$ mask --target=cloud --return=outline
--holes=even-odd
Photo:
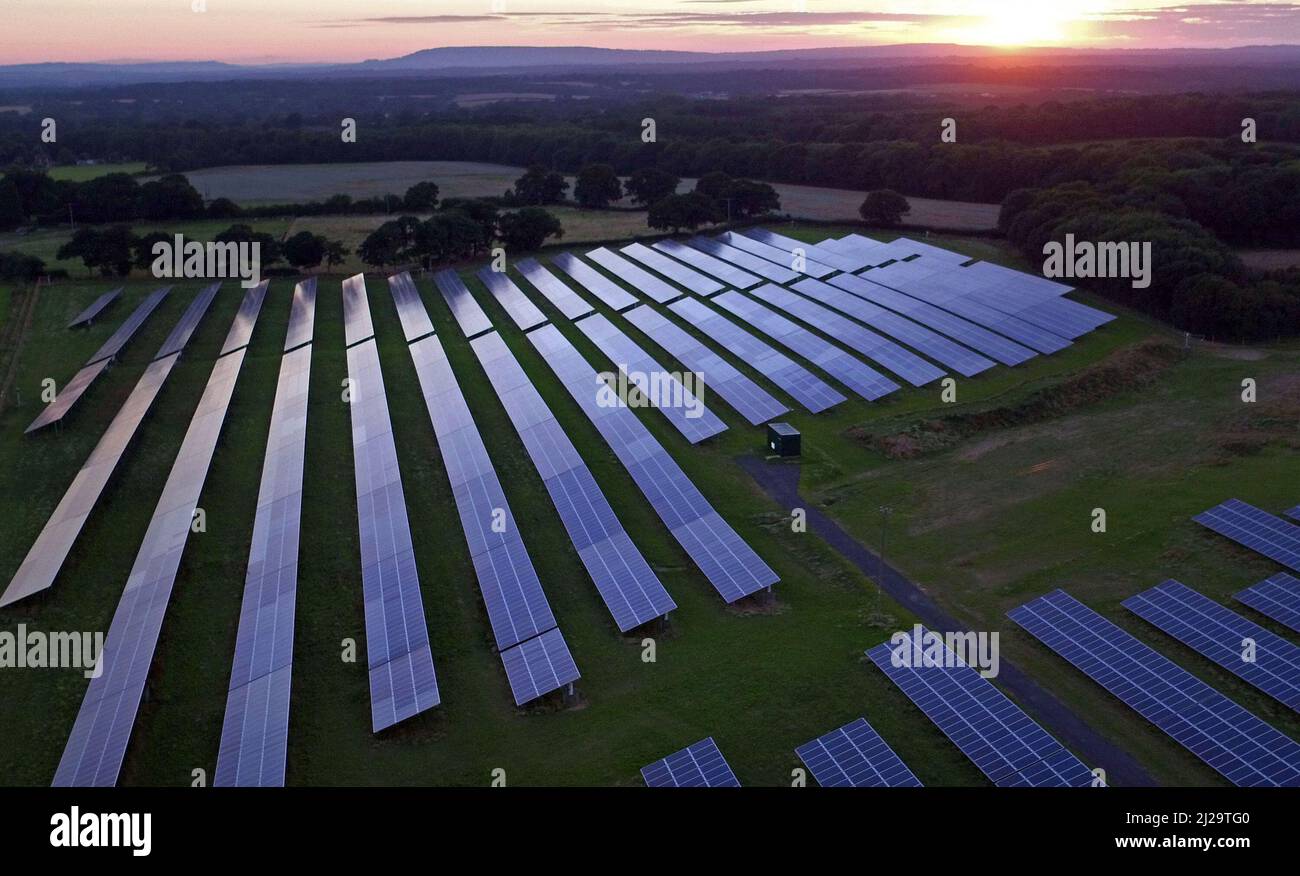
[[[1141,8],[1118,8],[1085,17],[1086,29],[1093,41],[1119,40],[1171,44],[1241,44],[1254,41],[1273,44],[1300,41],[1300,3],[1225,2],[1221,3],[1203,3]]]

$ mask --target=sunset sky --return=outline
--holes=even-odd
[[[731,0],[331,0],[3,0],[4,26],[0,33],[0,64],[60,61],[217,60],[240,63],[337,62],[393,57],[434,46],[533,45],[733,51],[922,42],[1109,47],[1216,47],[1300,42],[1300,3],[1256,2],[1205,2],[1174,4],[1157,0]]]

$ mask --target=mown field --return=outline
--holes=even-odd
[[[676,545],[594,429],[470,270],[462,274],[588,462],[615,509],[680,606],[657,639],[657,662],[642,662],[640,637],[620,637],[584,571],[503,409],[430,280],[418,284],[486,441],[550,601],[583,675],[578,707],[515,710],[491,637],[429,419],[383,278],[368,280],[443,705],[377,737],[370,733],[365,664],[341,662],[342,639],[364,640],[348,410],[339,393],[346,374],[338,277],[322,278],[317,310],[289,752],[290,784],[486,784],[493,768],[505,768],[510,784],[640,784],[638,767],[703,736],[712,734],[745,784],[789,784],[796,745],[856,717],[865,715],[927,784],[984,785],[983,777],[861,654],[913,619],[813,534],[791,532],[787,510],[767,500],[735,460],[763,452],[763,435],[714,397],[710,405],[731,428],[702,447],[690,447],[654,410],[637,412],[720,511],[781,575],[774,608],[752,613],[728,609]],[[1170,336],[1165,329],[1128,314],[1058,355],[960,382],[957,406],[940,404],[937,388],[909,389],[874,404],[852,401],[820,417],[794,412],[788,419],[804,432],[803,492],[870,545],[879,540],[879,504],[894,506],[885,554],[951,612],[978,628],[1004,631],[1004,652],[1166,784],[1219,784],[1216,775],[1001,618],[1003,610],[1062,585],[1298,739],[1300,723],[1237,680],[1124,614],[1119,599],[1173,575],[1217,598],[1268,575],[1270,565],[1201,530],[1187,518],[1232,494],[1273,509],[1294,505],[1299,351],[1195,349],[1144,382],[1115,381],[1114,391],[1025,423],[1014,414],[1040,394],[1067,390],[1078,376]],[[188,785],[192,770],[214,768],[257,490],[292,284],[275,280],[263,311],[201,499],[209,530],[190,538],[122,779],[127,784]],[[61,326],[109,283],[74,282],[44,290],[16,363],[22,405],[0,412],[0,490],[23,501],[6,503],[0,534],[0,579],[8,580],[65,488],[198,284],[183,284],[88,394],[63,431],[25,438],[43,376],[63,382],[153,284],[132,280],[125,300],[88,333],[69,333]],[[51,593],[0,613],[0,629],[95,630],[107,625],[167,472],[238,303],[239,291],[228,283],[154,406]],[[0,717],[6,728],[0,784],[48,783],[86,686],[77,670],[0,671]],[[890,458],[880,440],[952,413],[1007,409],[1003,423],[906,459]],[[613,366],[538,295],[534,300],[599,370]],[[992,242],[934,238],[973,254],[1013,264]],[[1261,402],[1249,410],[1236,399],[1243,376],[1259,380]],[[678,364],[624,321],[606,313],[670,368]],[[1089,513],[1099,505],[1109,510],[1109,533],[1091,534]],[[792,233],[814,241],[832,232],[796,227]]]
[[[48,174],[52,179],[76,182],[83,182],[113,173],[123,173],[135,175],[144,173],[148,168],[145,162],[127,162],[125,163],[110,163],[91,165],[76,165],[58,166],[50,168]]]

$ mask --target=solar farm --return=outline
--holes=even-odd
[[[1164,577],[1139,583],[1111,572],[1098,593],[1081,567],[1030,570],[977,599],[959,581],[938,602],[960,628],[1004,629],[1015,675],[989,679],[945,648],[934,666],[900,661],[930,625],[925,601],[879,592],[885,560],[935,590],[970,566],[968,541],[929,537],[921,520],[876,543],[881,510],[952,465],[951,503],[980,476],[970,458],[893,466],[850,439],[863,425],[937,416],[945,389],[985,405],[1090,363],[1151,330],[1067,286],[925,240],[757,228],[678,240],[605,246],[435,272],[107,290],[89,284],[61,301],[45,296],[42,342],[21,365],[24,379],[54,378],[58,396],[5,414],[2,450],[15,460],[5,486],[24,483],[33,498],[7,527],[0,610],[6,626],[106,631],[100,671],[37,674],[3,694],[43,716],[17,728],[18,758],[2,765],[4,783],[85,786],[189,784],[198,769],[216,786],[336,784],[484,785],[501,769],[512,783],[732,787],[792,783],[829,787],[1090,787],[1150,783],[1300,786],[1300,506],[1280,491],[1262,508],[1227,489],[1166,525],[1197,552],[1167,552]],[[877,553],[800,529],[752,464],[792,483]],[[766,427],[777,422],[804,432],[799,466],[764,451]],[[1225,570],[1208,595],[1194,585],[1205,563]],[[1022,535],[1010,516],[1001,531],[1009,545]]]

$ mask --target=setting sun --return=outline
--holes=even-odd
[[[1070,7],[1076,4],[1033,2],[1008,2],[999,4],[999,8],[985,16],[983,22],[965,31],[963,42],[1003,46],[1015,46],[1038,45],[1063,42],[1070,37],[1067,31],[1068,23],[1075,19],[1075,10]]]

